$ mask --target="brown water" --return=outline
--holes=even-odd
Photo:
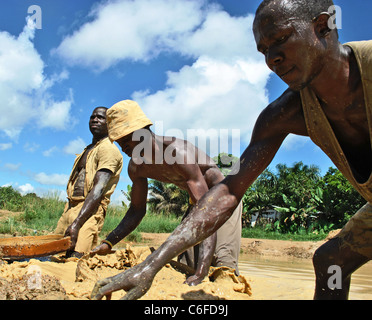
[[[298,299],[312,299],[314,294],[315,278],[312,262],[310,259],[282,258],[267,258],[257,255],[242,255],[239,262],[240,273],[248,279],[251,285],[253,294],[252,299],[263,299],[274,300],[283,299],[287,300]],[[349,300],[372,300],[372,261],[370,261],[354,273],[352,277]]]

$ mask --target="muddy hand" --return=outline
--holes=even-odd
[[[111,249],[109,245],[105,243],[103,243],[99,245],[90,251],[90,256],[94,256],[95,254],[102,255],[106,255],[112,253],[116,252],[115,251]]]
[[[79,230],[71,225],[70,225],[65,232],[64,237],[65,237],[69,236],[71,240],[71,244],[69,249],[72,253],[74,251],[76,244],[78,236]]]
[[[188,277],[184,283],[189,285],[190,286],[195,286],[201,283],[205,277],[204,275],[202,276],[193,275],[189,277]]]
[[[127,291],[127,294],[121,299],[126,300],[134,300],[138,299],[144,295],[148,291],[151,286],[154,276],[147,276],[142,272],[141,274],[141,269],[140,265],[137,265],[115,276],[98,281],[95,285],[91,294],[91,299],[98,300],[102,299],[105,295],[109,299],[111,299],[111,295],[114,291],[123,290]]]

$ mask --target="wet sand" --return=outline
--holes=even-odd
[[[300,242],[252,239],[242,239],[242,253],[240,258],[239,267],[241,278],[237,278],[230,270],[219,271],[217,278],[213,282],[206,278],[200,286],[190,287],[183,283],[185,279],[185,275],[177,271],[169,265],[163,268],[156,277],[151,288],[141,299],[146,300],[290,300],[311,300],[313,296],[315,279],[311,259],[313,252],[324,242]],[[13,297],[27,298],[27,288],[30,283],[30,278],[24,278],[33,274],[29,270],[40,271],[42,277],[51,277],[55,280],[46,279],[51,291],[42,293],[30,298],[53,299],[88,300],[95,283],[98,279],[112,276],[135,264],[140,263],[150,252],[150,245],[157,247],[166,239],[168,235],[150,234],[144,234],[144,243],[136,244],[123,242],[116,254],[103,258],[97,257],[89,259],[72,259],[56,262],[33,259],[29,261],[0,264],[0,277],[5,280],[14,292]],[[350,294],[350,300],[372,299],[372,261],[353,273]],[[124,295],[125,291],[120,291],[113,294],[113,299],[118,299]],[[5,287],[0,278],[0,299],[2,299],[2,291]],[[13,282],[21,289],[14,287]]]
[[[72,258],[66,260],[53,258],[54,261],[42,261],[36,259],[20,262],[6,263],[0,264],[0,281],[7,282],[7,286],[0,285],[0,299],[26,299],[30,298],[35,299],[47,299],[45,289],[35,295],[34,282],[45,276],[52,277],[54,282],[53,288],[60,288],[57,290],[53,290],[52,299],[62,300],[89,300],[92,289],[97,280],[115,275],[140,262],[152,251],[147,247],[129,247],[119,250],[115,253],[105,256],[96,256],[92,258],[84,257],[80,259]],[[243,276],[235,276],[233,270],[226,268],[211,268],[210,274],[200,285],[193,287],[183,284],[186,278],[184,274],[167,265],[157,274],[149,291],[140,300],[249,300],[251,294],[250,285]],[[119,299],[126,293],[121,290],[112,295],[113,300]],[[37,280],[32,283],[32,279]]]

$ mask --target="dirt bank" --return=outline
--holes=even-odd
[[[304,259],[311,259],[316,249],[326,241],[300,241],[272,240],[264,239],[242,238],[241,241],[241,254],[250,254],[271,257],[292,257]],[[147,245],[159,246],[166,240],[169,234],[164,234],[142,233],[142,241],[140,244],[132,243],[130,244],[134,246],[139,245]],[[329,235],[328,239],[337,233],[337,231]]]

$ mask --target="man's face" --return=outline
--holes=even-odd
[[[293,90],[300,90],[307,86],[320,72],[322,68],[322,55],[324,51],[319,39],[316,35],[312,22],[305,22],[298,19],[287,17],[283,10],[277,10],[268,6],[259,13],[255,20],[253,29],[258,51],[264,54],[267,66],[274,72]]]
[[[89,123],[89,128],[94,137],[98,138],[102,138],[106,136],[107,136],[108,132],[106,120],[106,109],[102,108],[96,108],[93,112],[90,118]]]
[[[133,135],[132,133],[130,134],[125,136],[115,141],[119,144],[119,145],[124,153],[126,154],[130,157],[132,156],[133,150],[138,143],[139,142],[132,141],[132,137]]]

